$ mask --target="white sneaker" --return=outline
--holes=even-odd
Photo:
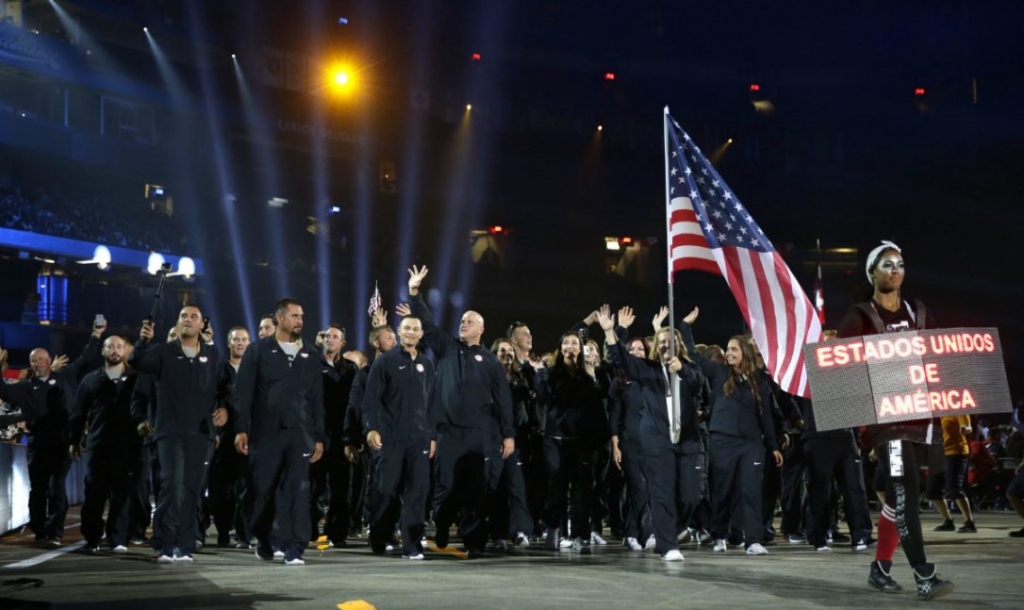
[[[385,550],[386,552],[390,552],[395,550],[395,546],[391,543],[387,543],[385,546]]]
[[[592,532],[591,537],[591,543],[598,545],[607,545],[607,541],[599,534],[596,532]]]
[[[417,554],[409,555],[403,555],[404,560],[405,559],[412,560],[424,560],[424,555],[421,553],[415,553]]]
[[[570,549],[573,545],[573,539],[567,538],[562,538],[559,542],[559,548],[564,549]]]
[[[649,536],[644,545],[644,550],[653,550],[656,545],[656,540],[653,534]]]
[[[273,557],[276,559],[283,559],[285,555],[283,551],[279,550],[275,550],[273,553]]]
[[[284,565],[293,566],[300,566],[305,564],[304,560],[297,557],[289,560],[284,560]]]
[[[663,561],[670,562],[676,562],[683,561],[684,557],[682,553],[678,550],[670,550],[661,557]]]
[[[528,536],[522,532],[517,532],[515,539],[515,544],[516,548],[529,548],[530,544]]]
[[[822,546],[816,548],[815,550],[820,553],[828,552],[832,551],[830,547],[826,545],[822,545]]]
[[[727,541],[724,539],[716,539],[712,551],[715,552],[725,552],[727,549]]]
[[[768,550],[763,546],[759,543],[754,543],[747,546],[746,550],[746,554],[751,555],[768,555]]]
[[[499,551],[503,551],[503,552],[508,550],[508,545],[506,540],[502,539],[496,539],[493,543],[495,550]]]
[[[156,559],[157,563],[168,564],[176,562],[172,555],[162,554]]]
[[[115,553],[126,553],[128,549],[127,548],[126,546],[122,545],[115,545],[111,550]]]
[[[624,544],[630,551],[642,551],[643,548],[635,537],[628,537],[624,539]]]

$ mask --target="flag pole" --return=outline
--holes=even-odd
[[[668,290],[668,305],[669,309],[668,320],[668,328],[674,328],[675,315],[674,310],[674,294],[671,228],[670,158],[669,149],[669,108],[666,104],[664,111],[664,149],[665,161],[665,191],[666,203],[665,207],[666,221],[667,274]],[[676,354],[675,333],[669,333],[669,345],[670,353]]]
[[[668,322],[669,353],[675,358],[677,351],[674,328],[675,315],[674,310],[674,292],[671,229],[671,199],[669,137],[669,108],[666,104],[664,111],[664,150],[665,158],[666,234],[667,260],[668,304],[669,309]],[[680,411],[680,398],[674,390],[676,386],[672,374],[667,374],[667,388],[671,396],[672,404],[670,419],[670,425],[675,428],[680,425],[678,418]],[[674,435],[674,429],[669,432]],[[657,334],[654,341],[657,342]]]

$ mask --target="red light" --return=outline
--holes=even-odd
[[[749,91],[752,92],[759,92],[760,90],[760,85],[756,83],[753,83],[749,85]]]
[[[610,72],[606,72],[603,78],[607,81],[613,81],[616,79],[616,75],[614,73]]]
[[[620,240],[623,245],[631,245],[633,242],[633,238],[631,237],[622,237]]]
[[[480,61],[481,59],[481,54],[479,53],[472,53],[471,58],[471,60],[476,61]]]
[[[926,89],[922,87],[919,87],[914,89],[914,95],[920,97],[925,95],[926,93]]]
[[[500,225],[494,225],[488,230],[492,234],[499,234],[503,233],[504,228]]]

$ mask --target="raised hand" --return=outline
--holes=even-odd
[[[683,320],[684,323],[692,325],[695,322],[699,315],[699,308],[695,307]]]
[[[144,322],[140,331],[139,335],[141,340],[145,342],[151,341],[154,337],[155,327],[152,322]]]
[[[629,328],[634,322],[636,317],[631,307],[625,306],[618,311],[618,323],[624,328]]]
[[[418,268],[414,265],[408,270],[409,275],[408,286],[410,296],[415,296],[418,292],[423,280],[428,274],[428,269],[425,265]]]
[[[69,360],[68,356],[64,355],[60,355],[55,358],[51,364],[51,369],[54,371],[58,371],[68,364]]]
[[[603,305],[600,309],[596,311],[596,319],[603,331],[609,331],[614,329],[615,323],[615,317],[611,314],[609,305]]]
[[[666,306],[662,306],[652,319],[652,325],[654,329],[655,333],[663,328],[665,320],[669,314],[669,308]]]
[[[372,323],[372,328],[377,328],[382,327],[387,325],[387,310],[383,308],[378,308],[371,317]]]
[[[401,303],[396,306],[396,313],[402,317],[411,316],[411,306],[407,303]]]
[[[209,344],[214,343],[214,330],[211,324],[207,324],[205,328],[200,332],[201,337],[204,343]]]

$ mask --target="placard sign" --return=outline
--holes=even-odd
[[[805,346],[804,350],[817,428],[821,431],[954,415],[1011,412],[1012,406],[998,332],[996,328],[954,328],[893,333],[827,341]]]

